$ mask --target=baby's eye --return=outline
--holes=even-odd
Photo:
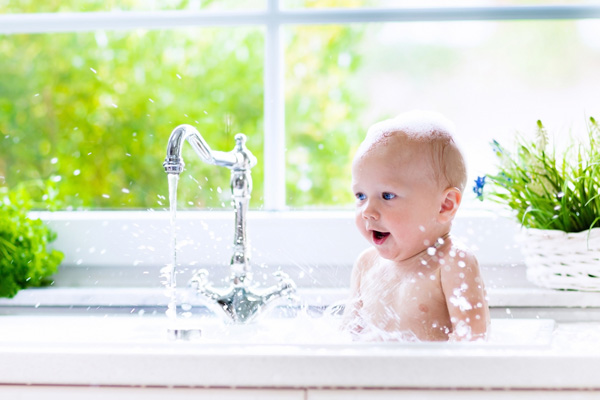
[[[396,195],[392,193],[386,192],[385,191],[382,195],[382,198],[385,200],[390,200],[396,197]]]
[[[357,200],[361,201],[366,199],[366,195],[362,193],[356,193],[355,196]]]

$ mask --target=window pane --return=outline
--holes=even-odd
[[[121,11],[149,11],[172,10],[187,10],[191,11],[204,10],[222,10],[257,9],[264,8],[266,0],[150,0],[52,0],[48,1],[28,0],[0,0],[0,13],[11,13],[76,12]]]
[[[168,208],[166,175],[162,166],[169,134],[179,124],[188,123],[196,126],[213,149],[227,151],[234,148],[234,135],[241,131],[248,135],[248,146],[257,157],[262,158],[263,138],[263,31],[257,28],[213,28],[177,30],[132,31],[0,36],[0,175],[10,187],[27,180],[51,178],[57,181],[64,207],[106,208]],[[180,179],[179,202],[182,206],[229,207],[229,169],[205,165],[186,144],[183,153],[187,166]],[[253,204],[260,204],[262,193],[262,162],[253,169],[254,185]]]
[[[538,118],[560,139],[583,128],[585,117],[600,113],[600,81],[597,76],[600,69],[600,21],[551,21],[396,23],[346,27],[304,26],[289,28],[286,58],[288,83],[286,87],[288,167],[287,184],[290,206],[351,206],[350,179],[351,155],[372,123],[410,109],[431,109],[439,111],[455,122],[469,163],[470,180],[482,173],[493,171],[494,159],[489,143],[493,138],[510,145],[516,132],[533,133]],[[314,50],[329,45],[329,51],[320,53]]]

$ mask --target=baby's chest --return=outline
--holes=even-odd
[[[439,279],[439,275],[435,273],[428,274],[406,275],[401,274],[377,273],[379,271],[372,271],[374,272],[365,276],[361,288],[364,305],[373,307],[390,306],[400,307],[407,311],[414,309],[419,310],[428,309],[444,303],[444,296]]]

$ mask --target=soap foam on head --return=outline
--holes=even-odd
[[[369,148],[373,145],[388,138],[395,132],[402,132],[409,137],[416,140],[420,138],[429,139],[437,135],[449,136],[454,136],[455,128],[454,124],[444,116],[436,112],[420,110],[414,110],[398,115],[397,117],[379,122],[375,124],[368,130],[365,142],[369,144]]]

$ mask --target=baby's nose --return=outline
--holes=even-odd
[[[362,214],[364,219],[377,219],[379,218],[379,214],[374,206],[370,204],[366,204],[364,208]]]

